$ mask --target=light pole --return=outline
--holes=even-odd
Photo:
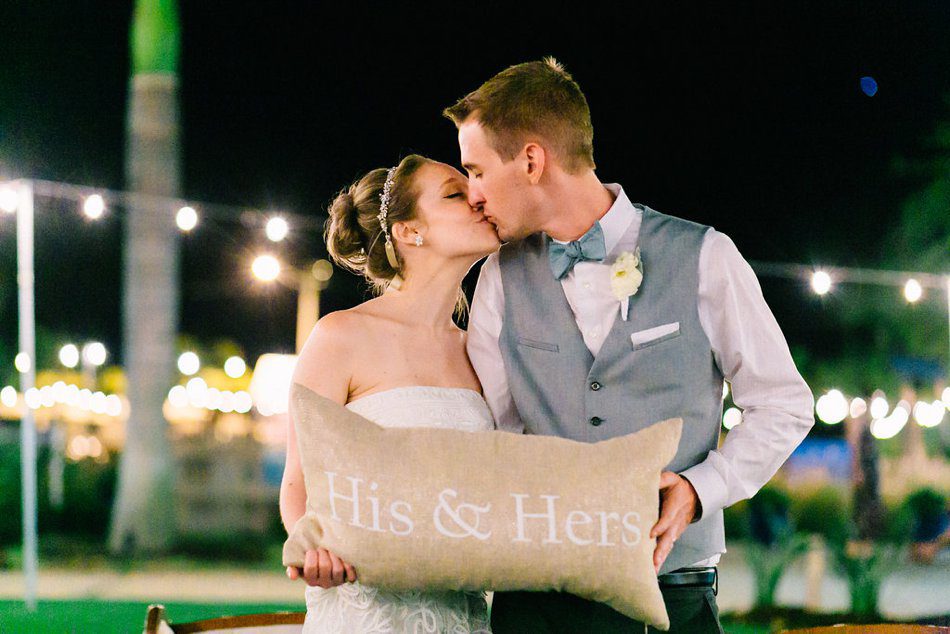
[[[15,210],[17,243],[18,328],[19,358],[24,359],[18,366],[21,393],[25,394],[35,386],[36,355],[35,350],[34,263],[34,184],[26,179],[10,183],[4,194],[3,207],[5,211]],[[22,490],[21,503],[22,508],[23,564],[25,583],[25,602],[28,610],[32,612],[36,610],[38,556],[37,551],[37,505],[36,436],[35,421],[32,408],[24,406],[20,427],[21,473]]]
[[[88,342],[82,348],[81,356],[82,358],[82,374],[85,387],[94,390],[97,382],[97,369],[104,364],[107,356],[107,352],[103,344],[99,342]]]
[[[286,283],[297,291],[296,342],[296,352],[299,353],[306,341],[310,332],[319,318],[319,300],[321,291],[326,288],[333,272],[332,266],[327,260],[319,259],[308,269],[291,269],[288,275],[282,275],[282,267],[277,259],[267,254],[256,257],[252,265],[252,273],[258,280],[269,283],[283,278]]]

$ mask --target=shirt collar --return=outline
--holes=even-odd
[[[614,203],[599,221],[604,234],[606,252],[610,254],[630,227],[631,223],[639,214],[639,210],[632,204],[619,184],[612,183],[604,185],[615,197]]]
[[[603,185],[615,198],[614,202],[605,214],[599,220],[604,237],[606,252],[609,256],[628,230],[635,219],[639,219],[640,210],[632,204],[626,195],[621,185],[613,183]],[[552,241],[565,244],[564,242],[551,238]]]

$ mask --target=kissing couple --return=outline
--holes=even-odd
[[[558,62],[550,58],[506,68],[443,112],[457,127],[462,173],[450,165],[412,154],[394,166],[372,170],[340,193],[330,205],[326,236],[328,251],[337,264],[365,276],[377,292],[372,300],[322,317],[300,353],[293,381],[384,427],[431,427],[551,435],[591,443],[633,433],[656,421],[681,416],[683,429],[676,456],[660,477],[660,516],[649,536],[657,541],[653,561],[673,632],[722,632],[716,603],[718,562],[725,549],[722,509],[751,496],[769,480],[813,426],[813,396],[794,365],[786,341],[764,299],[754,273],[728,236],[714,229],[633,203],[619,184],[602,184],[595,171],[592,125],[587,101],[579,86]],[[603,604],[560,592],[495,592],[489,612],[485,593],[424,590],[402,594],[360,584],[355,567],[325,549],[308,550],[303,568],[288,568],[288,576],[306,580],[307,616],[303,632],[496,632],[636,632],[647,628]],[[305,512],[307,494],[292,420],[280,497],[281,518],[289,533]],[[466,332],[457,327],[452,316],[468,307],[460,285],[468,270],[484,258]],[[723,381],[727,380],[744,417],[720,446]]]

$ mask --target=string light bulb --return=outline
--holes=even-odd
[[[189,206],[185,206],[180,208],[176,215],[176,224],[183,232],[189,232],[196,227],[198,220],[198,215],[195,209]]]
[[[829,274],[824,271],[817,271],[812,274],[811,285],[813,290],[817,295],[822,296],[828,293],[832,287],[832,280]]]
[[[283,217],[275,216],[268,220],[265,228],[265,232],[269,240],[273,242],[279,242],[285,239],[289,232],[289,226],[287,222]]]
[[[94,220],[101,218],[105,210],[105,203],[103,197],[98,194],[93,194],[86,198],[83,203],[83,211],[86,216],[91,219]]]
[[[904,288],[904,295],[906,300],[910,303],[915,303],[920,300],[923,294],[923,290],[920,282],[912,278],[906,281]]]

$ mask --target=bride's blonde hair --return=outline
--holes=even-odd
[[[392,266],[387,257],[385,247],[386,237],[379,218],[381,197],[388,172],[388,168],[378,168],[369,172],[339,193],[331,203],[325,231],[325,239],[330,257],[341,267],[364,276],[374,287],[377,292],[384,290],[403,269],[403,262],[396,249],[398,267]],[[414,185],[414,176],[420,167],[431,160],[422,156],[414,154],[406,157],[396,166],[386,214],[387,231],[396,222],[413,220],[417,215],[418,192]]]
[[[372,170],[338,193],[329,206],[329,216],[325,228],[325,240],[330,257],[339,266],[366,278],[376,294],[383,292],[398,275],[405,277],[404,264],[397,245],[393,244],[398,266],[393,266],[386,254],[386,234],[379,218],[381,199],[389,169],[378,168]],[[433,160],[417,154],[404,157],[395,168],[385,218],[387,232],[397,222],[413,220],[418,216],[417,207],[419,192],[414,179],[419,169]],[[468,311],[468,301],[460,287],[455,314],[462,317]]]

